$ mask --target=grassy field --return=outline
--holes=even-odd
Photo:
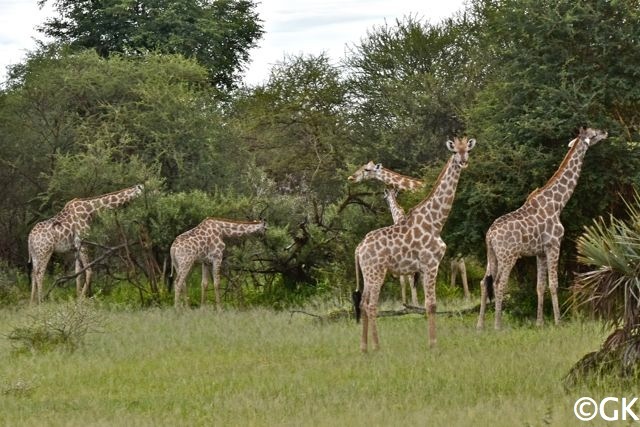
[[[381,351],[364,355],[359,352],[359,326],[345,320],[321,324],[308,316],[259,310],[217,313],[207,308],[178,313],[168,309],[99,311],[104,320],[103,332],[88,335],[84,346],[74,352],[55,351],[39,354],[15,354],[6,335],[16,326],[24,323],[30,310],[0,310],[0,425],[258,425],[332,426],[341,425],[505,425],[582,425],[573,415],[573,403],[580,396],[630,395],[623,390],[563,390],[560,380],[574,362],[601,344],[604,334],[595,323],[569,322],[560,327],[511,326],[500,332],[488,330],[479,334],[475,329],[475,317],[438,317],[438,348],[426,350],[426,321],[418,315],[380,319]]]

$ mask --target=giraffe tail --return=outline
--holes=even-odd
[[[488,231],[486,240],[487,254],[487,266],[486,275],[483,280],[485,285],[489,302],[493,301],[495,293],[493,283],[494,285],[494,276],[497,276],[498,273],[497,268],[497,259]]]
[[[27,270],[28,280],[30,284],[32,280],[33,265],[33,262],[30,254],[27,264]]]
[[[171,250],[171,258],[170,256],[171,261],[169,274],[167,278],[166,284],[167,292],[171,293],[173,288],[174,282],[174,277],[175,265],[173,253]]]
[[[360,284],[358,255],[356,250],[355,259],[355,265],[356,285],[356,289],[352,293],[352,301],[354,306],[355,316],[356,322],[359,323],[361,316],[361,307],[362,293],[360,289]]]
[[[488,275],[484,278],[484,282],[487,290],[487,296],[490,303],[494,298],[494,294],[493,277],[492,275]]]

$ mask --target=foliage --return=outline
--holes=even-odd
[[[428,182],[423,191],[400,194],[399,202],[407,210],[428,194],[449,153],[442,145],[449,137],[466,133],[480,141],[459,184],[453,209],[442,234],[450,252],[484,260],[484,234],[494,219],[520,206],[532,190],[543,185],[557,168],[575,127],[584,123],[609,130],[609,139],[590,150],[576,191],[562,214],[565,233],[559,275],[562,287],[576,268],[574,243],[585,224],[598,215],[622,213],[621,195],[628,196],[640,179],[637,69],[640,25],[637,2],[503,1],[473,0],[462,11],[437,25],[409,16],[370,30],[347,54],[342,64],[333,64],[326,55],[287,57],[271,69],[268,81],[256,87],[237,86],[237,74],[262,30],[252,1],[143,1],[74,2],[55,0],[60,15],[41,27],[58,42],[42,46],[13,69],[0,95],[0,188],[5,196],[0,203],[0,258],[20,269],[26,260],[26,236],[35,222],[52,216],[68,199],[104,193],[142,181],[147,189],[143,198],[125,209],[100,215],[90,236],[97,256],[112,248],[126,245],[98,265],[97,290],[122,298],[138,293],[141,304],[165,304],[171,297],[163,290],[170,244],[176,236],[210,216],[244,219],[266,218],[269,226],[267,234],[231,243],[223,267],[225,304],[239,306],[258,304],[281,308],[323,294],[340,300],[354,283],[353,249],[368,231],[392,223],[377,181],[350,186],[344,178],[369,159]],[[535,291],[531,260],[514,269],[519,288],[511,302],[514,314],[527,313]],[[211,31],[217,32],[196,48],[192,43]]]
[[[640,197],[637,193],[634,202],[627,205],[628,217],[626,221],[613,218],[607,223],[601,218],[585,229],[584,233],[577,241],[579,262],[590,269],[579,274],[573,287],[573,303],[604,320],[605,325],[615,329],[599,351],[586,356],[573,367],[567,379],[574,382],[592,375],[614,374],[624,377],[632,376],[636,379],[640,371],[640,334],[638,330],[640,318]]]
[[[467,30],[467,23],[464,17],[452,18],[438,25],[432,25],[410,16],[396,21],[394,26],[387,24],[370,30],[358,46],[353,47],[345,61],[347,66],[354,127],[359,155],[373,158],[396,170],[417,172],[423,166],[443,157],[442,144],[450,137],[461,134],[466,129],[462,119],[462,113],[472,97],[478,82],[472,77],[477,75],[470,60],[468,53],[473,42]]]
[[[249,53],[263,33],[261,25],[255,10],[255,2],[247,0],[209,0],[205,1],[183,0],[112,0],[101,2],[86,0],[51,0],[59,15],[51,18],[40,27],[41,32],[59,42],[67,43],[76,50],[93,49],[102,57],[106,58],[118,53],[129,56],[144,55],[149,52],[167,54],[179,54],[186,58],[193,58],[207,70],[208,78],[212,85],[221,90],[228,90],[237,83],[238,74],[249,60]],[[49,0],[38,0],[41,7]]]
[[[12,343],[14,351],[18,353],[40,353],[58,349],[72,352],[78,349],[84,342],[88,333],[98,332],[102,326],[103,322],[102,316],[95,309],[89,300],[80,301],[39,307],[30,317],[29,321],[26,325],[13,328],[7,337]]]
[[[562,277],[575,267],[575,248],[572,244],[590,219],[607,212],[619,212],[622,207],[618,194],[629,195],[632,185],[640,182],[637,145],[639,139],[636,113],[640,96],[634,77],[639,65],[637,55],[631,53],[639,47],[640,40],[628,35],[640,32],[640,11],[634,2],[589,2],[512,0],[508,1],[476,1],[469,7],[470,19],[480,32],[477,46],[485,62],[487,74],[475,101],[464,113],[468,129],[483,145],[472,160],[466,179],[470,186],[460,188],[449,224],[462,224],[452,234],[453,246],[463,246],[484,258],[484,233],[494,219],[520,206],[532,190],[543,185],[556,169],[567,150],[566,145],[575,136],[574,129],[584,123],[608,130],[610,137],[587,154],[578,186],[562,215],[565,235],[559,269]],[[621,106],[636,105],[631,110]]]

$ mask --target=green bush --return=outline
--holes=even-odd
[[[40,353],[58,349],[73,352],[82,345],[87,334],[99,331],[103,323],[102,318],[93,306],[91,300],[83,300],[75,302],[71,301],[63,304],[47,305],[39,306],[29,317],[29,321],[23,326],[16,327],[6,336],[12,343],[15,353]]]

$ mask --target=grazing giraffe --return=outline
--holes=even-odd
[[[76,288],[78,296],[85,296],[89,286],[92,273],[91,269],[86,267],[89,263],[86,247],[81,244],[81,238],[89,229],[96,212],[103,209],[112,209],[118,207],[139,196],[143,190],[143,185],[139,184],[133,187],[91,198],[74,199],[68,202],[60,212],[52,218],[37,223],[30,232],[28,238],[29,262],[30,266],[32,291],[31,292],[31,303],[40,303],[42,299],[42,286],[46,267],[53,253],[64,253],[75,249],[77,253],[75,269],[76,273],[85,268],[84,285],[80,274],[76,279]]]
[[[257,232],[264,232],[267,224],[263,221],[254,221],[248,222],[214,218],[206,218],[200,224],[176,237],[171,246],[170,252],[172,265],[172,277],[174,268],[176,273],[175,286],[175,295],[174,304],[177,309],[180,305],[180,299],[184,296],[184,302],[188,304],[188,296],[185,288],[187,275],[195,262],[200,262],[202,266],[201,293],[201,306],[205,301],[205,295],[208,285],[208,276],[210,272],[213,280],[217,310],[220,309],[219,279],[219,273],[225,247],[224,238],[231,237],[237,237]]]
[[[396,199],[398,190],[403,190],[414,191],[421,188],[425,185],[424,181],[404,175],[383,167],[380,163],[376,164],[372,161],[369,161],[350,176],[348,178],[349,181],[356,183],[364,180],[373,179],[379,180],[392,187],[396,192],[385,188],[385,198],[391,212],[394,224],[403,219],[405,215],[404,209],[398,204]],[[401,293],[402,303],[406,304],[407,300],[406,295],[406,285],[409,284],[411,291],[413,305],[418,305],[416,284],[414,274],[408,275],[400,275],[399,279],[401,286]],[[360,246],[356,247],[356,258],[358,253]]]
[[[450,263],[451,277],[450,284],[453,288],[455,286],[458,273],[460,274],[461,280],[462,282],[465,300],[470,300],[470,294],[468,286],[467,276],[466,269],[466,265],[463,256],[459,254],[452,258]]]
[[[375,179],[383,182],[389,186],[393,187],[399,190],[403,190],[414,191],[421,188],[425,185],[424,181],[403,175],[391,170],[384,168],[380,163],[376,164],[372,161],[369,161],[346,179],[354,183],[369,179]]]
[[[554,314],[555,323],[559,324],[560,316],[557,295],[557,266],[564,229],[560,221],[560,214],[576,187],[585,155],[589,147],[594,145],[607,137],[607,133],[598,129],[582,128],[578,136],[568,144],[570,148],[558,169],[544,186],[532,192],[520,208],[496,219],[486,234],[487,256],[487,270],[481,284],[481,304],[477,327],[483,329],[487,295],[491,295],[495,281],[495,329],[501,329],[502,302],[510,271],[521,256],[537,256],[537,293],[538,297],[537,316],[537,326],[543,325],[543,301],[547,278],[548,279]]]
[[[387,272],[403,274],[421,273],[425,297],[425,308],[429,319],[428,332],[430,347],[436,344],[435,318],[436,306],[435,282],[439,264],[447,247],[439,235],[451,209],[461,171],[468,166],[468,152],[475,146],[476,140],[464,138],[446,142],[448,149],[454,153],[448,161],[439,176],[431,193],[421,202],[408,212],[405,219],[399,223],[369,232],[362,241],[361,248],[355,261],[356,267],[356,290],[353,295],[357,320],[362,313],[363,320],[361,342],[361,350],[366,353],[368,345],[368,330],[371,325],[373,348],[378,350],[379,342],[376,323],[378,298]],[[358,275],[361,267],[364,285],[361,292]]]

